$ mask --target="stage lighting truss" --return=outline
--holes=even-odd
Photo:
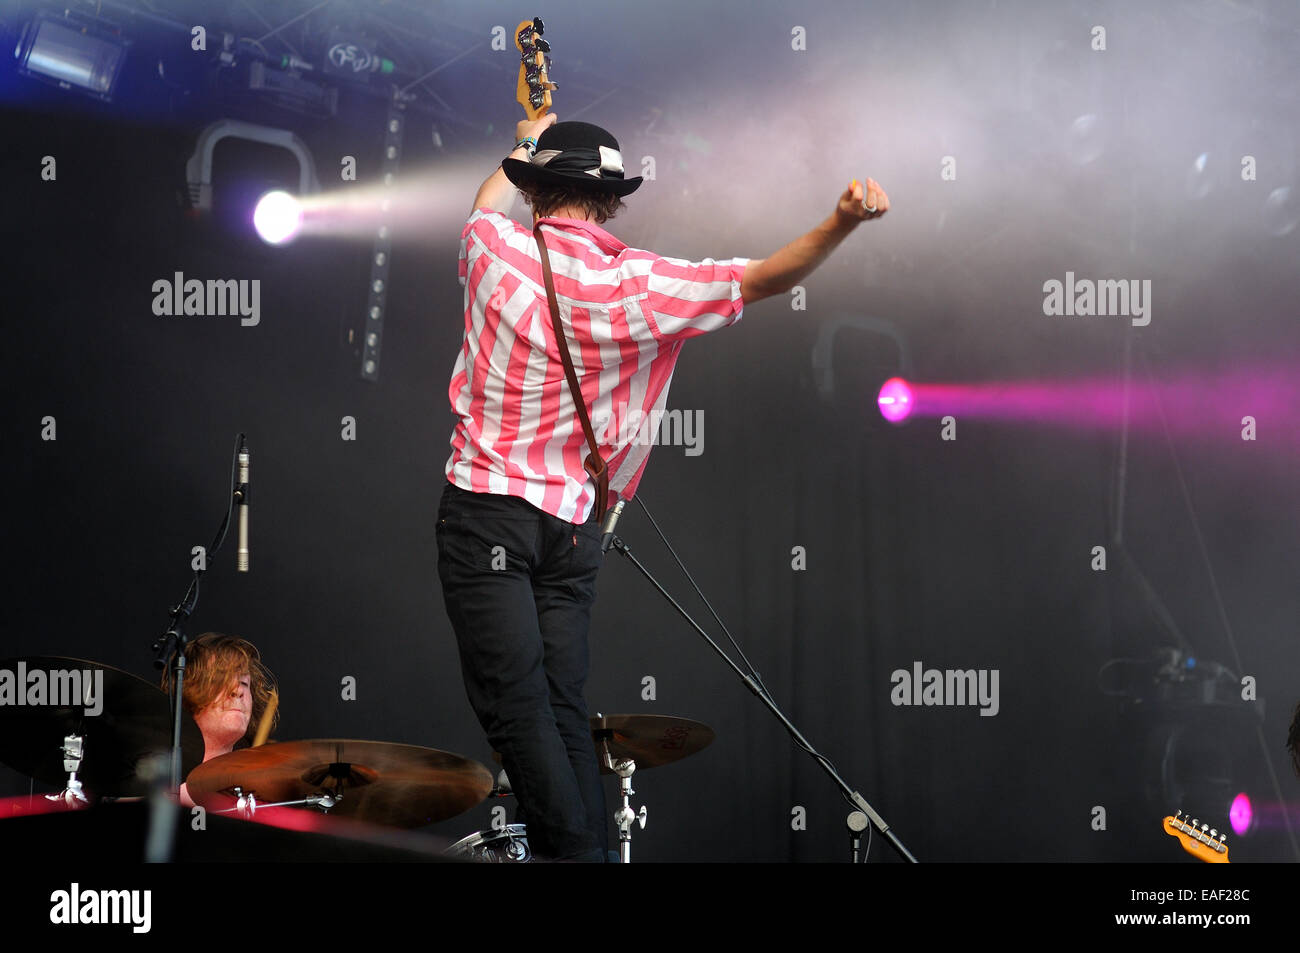
[[[28,22],[15,49],[18,72],[66,90],[75,90],[106,102],[111,102],[131,41],[123,37],[117,25],[99,18],[77,15],[69,11],[62,18],[42,13]]]
[[[246,85],[251,93],[267,99],[282,108],[315,118],[331,118],[336,115],[338,107],[338,88],[320,84],[302,77],[297,69],[282,70],[256,59],[247,61]],[[306,64],[294,63],[301,66]]]
[[[383,214],[377,227],[372,249],[366,311],[362,326],[361,359],[360,375],[363,380],[378,382],[391,250],[391,226],[387,215],[391,210],[391,201],[386,194],[379,205]],[[381,180],[386,189],[394,184],[399,165],[405,127],[405,116],[401,102],[393,101],[388,107],[381,164]]]

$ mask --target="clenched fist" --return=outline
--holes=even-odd
[[[880,217],[890,208],[887,194],[873,179],[867,178],[864,184],[855,179],[849,185],[839,199],[837,209],[837,215],[856,221],[868,220]]]
[[[522,120],[517,123],[516,134],[516,141],[531,136],[535,138],[539,137],[544,130],[558,122],[555,113],[549,113],[537,120]]]

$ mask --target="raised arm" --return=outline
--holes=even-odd
[[[479,208],[486,207],[507,215],[514,202],[517,190],[507,177],[499,165],[496,170],[483,183],[476,194],[471,212]],[[517,123],[516,142],[530,136],[537,138],[543,130],[554,124],[558,120],[554,113],[550,113],[535,121],[525,120]],[[508,157],[528,161],[528,152],[521,147],[512,151]]]
[[[745,270],[741,285],[741,296],[746,306],[769,296],[786,293],[814,271],[847,236],[863,221],[881,217],[889,208],[888,196],[873,179],[867,178],[865,186],[854,179],[840,197],[836,209],[825,221],[767,258],[750,261]]]

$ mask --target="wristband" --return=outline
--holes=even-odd
[[[536,152],[537,148],[537,138],[529,136],[519,140],[516,142],[512,152],[522,147],[527,150],[530,160]]]

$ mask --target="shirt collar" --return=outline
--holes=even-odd
[[[598,246],[607,253],[611,255],[617,255],[629,247],[608,232],[591,221],[552,216],[547,216],[539,219],[537,225],[545,224],[557,227],[580,230],[588,233]]]

